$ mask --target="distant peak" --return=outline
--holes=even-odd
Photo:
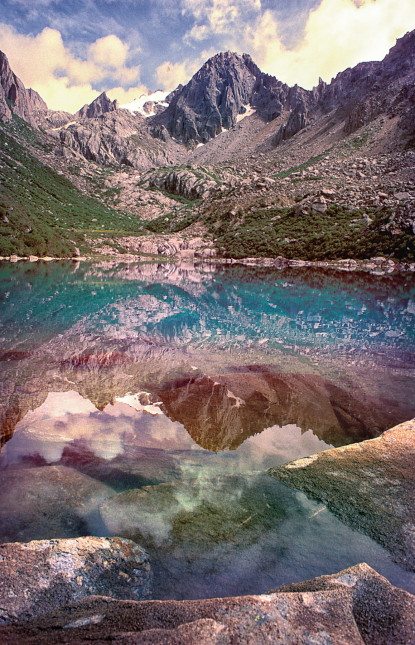
[[[103,91],[93,102],[93,103],[98,101],[101,102],[105,101],[110,102],[110,100],[105,91]]]
[[[82,118],[96,118],[106,113],[114,111],[117,109],[117,100],[112,101],[110,100],[105,91],[104,91],[89,104],[85,105],[79,110],[77,114]]]
[[[161,111],[168,106],[167,95],[168,97],[168,92],[159,89],[153,92],[143,93],[137,98],[130,102],[121,105],[120,107],[128,110],[133,113],[138,113],[145,117],[154,116],[157,112]]]
[[[245,53],[239,54],[235,52],[229,51],[221,52],[216,54],[207,60],[205,64],[213,64],[220,63],[218,64],[233,62],[238,62],[243,63],[253,61],[250,55]]]

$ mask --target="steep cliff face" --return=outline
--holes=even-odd
[[[174,93],[170,104],[161,117],[161,122],[165,125],[172,136],[186,143],[205,142],[220,133],[223,128],[228,129],[235,124],[237,115],[245,111],[244,106],[250,102],[257,79],[262,74],[248,55],[239,56],[230,52],[218,54],[207,61],[202,67],[180,91]]]
[[[285,109],[292,109],[296,104],[300,97],[308,93],[298,86],[291,87],[281,82],[272,76],[261,72],[257,79],[251,100],[251,104],[255,107],[256,111],[261,117],[267,121],[272,120],[280,116]]]
[[[41,98],[38,93],[31,89],[27,90],[19,78],[12,72],[6,55],[0,51],[0,121],[9,121],[14,113],[32,125],[36,127],[36,113],[47,111],[47,105]]]
[[[386,114],[390,117],[397,116],[403,123],[414,106],[415,62],[415,31],[402,36],[382,62],[359,65],[338,75],[331,85],[335,87],[340,86],[343,90],[338,110],[347,111],[347,117],[344,130],[347,135],[373,120],[381,114]],[[413,126],[408,128],[407,134],[412,138],[415,134],[415,122],[411,121]],[[347,73],[351,79],[347,82]]]
[[[343,135],[348,136],[381,115],[396,116],[400,119],[403,133],[411,140],[415,135],[415,123],[412,118],[414,107],[414,98],[413,89],[415,81],[415,32],[413,31],[400,38],[383,61],[361,63],[338,74],[329,85],[322,82],[311,92],[300,91],[297,102],[293,106],[287,121],[281,126],[276,135],[275,143],[278,144],[291,137],[311,123],[315,122],[323,115],[333,112],[335,121],[344,122]]]
[[[264,121],[269,121],[281,115],[284,110],[294,109],[298,101],[308,93],[297,86],[292,88],[260,70],[248,54],[238,55],[230,51],[216,55],[209,59],[184,87],[178,89],[169,97],[169,106],[155,121],[158,126],[164,126],[173,137],[186,144],[205,143],[223,131],[232,128],[249,109],[254,110]]]
[[[27,97],[32,111],[36,113],[40,113],[42,114],[48,111],[48,108],[46,103],[42,98],[36,91],[31,88],[26,90]]]
[[[381,113],[402,116],[404,129],[409,137],[413,137],[411,122],[413,99],[412,92],[415,76],[415,32],[410,32],[398,41],[383,61],[361,63],[338,74],[329,85],[321,81],[311,92],[297,86],[289,87],[272,76],[263,73],[247,54],[239,55],[229,52],[218,54],[207,61],[185,86],[172,94],[168,108],[154,119],[154,135],[165,137],[166,129],[171,136],[188,145],[207,142],[225,130],[232,128],[248,108],[253,108],[258,116],[267,122],[286,114],[285,120],[276,130],[274,143],[278,145],[328,114],[333,113],[335,122],[344,122],[344,136],[348,135],[377,118]]]

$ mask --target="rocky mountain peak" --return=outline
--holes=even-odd
[[[168,129],[172,136],[186,143],[205,142],[217,135],[224,129],[228,129],[235,125],[237,116],[245,111],[246,106],[250,103],[255,85],[261,73],[248,54],[239,55],[232,52],[221,52],[210,58],[181,90],[173,93],[169,106],[161,116],[160,121]]]
[[[214,55],[205,62],[196,75],[200,73],[203,74],[208,69],[216,68],[217,69],[223,68],[228,69],[232,67],[236,68],[251,67],[253,72],[254,71],[259,74],[261,73],[259,69],[253,61],[250,55],[245,53],[241,54],[230,51],[220,52]]]
[[[48,108],[46,103],[39,94],[39,93],[31,88],[26,90],[28,99],[33,109],[39,112],[47,112]]]
[[[105,92],[103,92],[95,99],[89,105],[87,104],[80,109],[76,114],[79,118],[96,118],[102,116],[102,115],[116,110],[118,106],[117,105],[117,100],[111,101]]]
[[[9,121],[14,113],[35,127],[37,126],[35,114],[40,111],[47,111],[46,103],[41,98],[38,93],[33,90],[27,90],[21,80],[12,71],[7,57],[4,53],[0,51],[0,121]]]
[[[390,49],[389,53],[386,58],[386,60],[392,58],[398,57],[402,57],[413,59],[415,56],[415,30],[407,32],[403,37],[397,39],[396,44]]]

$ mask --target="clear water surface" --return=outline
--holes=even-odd
[[[410,276],[380,276],[303,270],[266,271],[237,267],[222,268],[144,264],[73,264],[65,263],[0,265],[0,369],[2,375],[0,413],[0,541],[10,541],[86,535],[121,535],[136,540],[150,551],[155,576],[154,597],[188,598],[266,592],[281,584],[333,572],[364,560],[402,587],[415,590],[413,576],[393,562],[388,552],[368,537],[343,524],[324,506],[270,478],[266,469],[332,447],[369,438],[414,415],[414,349],[415,286]]]

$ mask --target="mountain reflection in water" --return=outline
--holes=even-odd
[[[19,265],[0,267],[1,374],[0,541],[10,541],[91,534],[128,536],[148,548],[155,568],[155,597],[197,597],[266,591],[282,583],[337,570],[364,559],[397,583],[410,588],[410,579],[380,546],[342,524],[324,507],[289,489],[266,475],[267,468],[335,446],[373,437],[413,415],[413,317],[415,313],[413,284],[405,277],[344,275],[292,270],[274,273],[248,270],[139,265],[41,265]]]

